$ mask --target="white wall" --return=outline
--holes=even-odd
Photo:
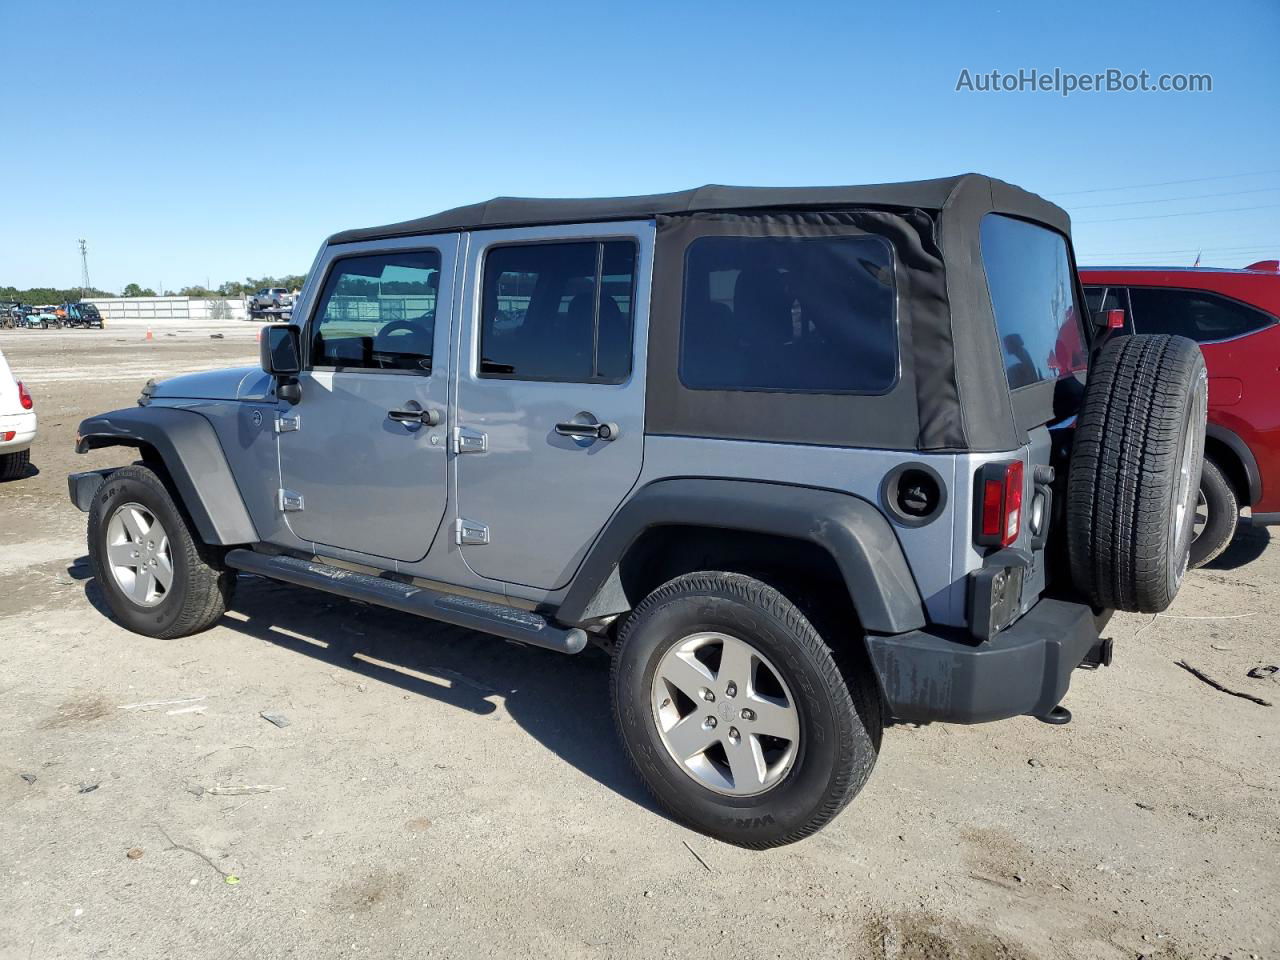
[[[214,299],[175,297],[130,297],[89,299],[99,310],[107,323],[114,321],[153,322],[162,325],[183,321],[203,322],[225,320],[230,321],[247,319],[246,301],[242,298]]]

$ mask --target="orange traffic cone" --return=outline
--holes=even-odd
[[[154,340],[152,331],[150,327],[148,327],[145,339],[148,341]]]

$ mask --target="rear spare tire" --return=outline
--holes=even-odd
[[[1078,418],[1069,470],[1067,496],[1069,558],[1073,581],[1096,606],[1153,614],[1165,610],[1174,598],[1187,567],[1203,456],[1207,402],[1207,374],[1200,348],[1188,338],[1164,335],[1114,337],[1104,344],[1090,366],[1084,404]]]

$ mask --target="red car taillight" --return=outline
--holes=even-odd
[[[1016,540],[1021,530],[1023,490],[1023,464],[1020,460],[1004,463],[991,463],[983,466],[978,475],[978,513],[974,539],[980,546],[1009,546]]]
[[[20,403],[24,410],[29,410],[33,409],[33,398],[27,390],[22,382],[18,381],[17,385]]]

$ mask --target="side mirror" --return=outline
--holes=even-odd
[[[301,369],[300,330],[296,325],[270,325],[263,328],[260,339],[260,360],[262,369],[269,374],[279,377],[296,375]]]
[[[1123,330],[1125,326],[1125,311],[1121,309],[1109,309],[1092,313],[1094,326],[1101,330]]]

